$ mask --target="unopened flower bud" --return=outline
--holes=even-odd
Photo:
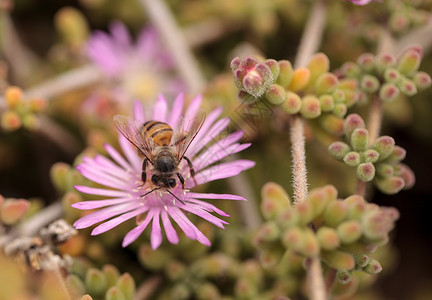
[[[352,279],[352,273],[348,271],[342,270],[338,270],[336,274],[336,277],[339,283],[343,285],[348,284]]]
[[[332,96],[334,100],[335,103],[345,103],[347,92],[350,92],[348,91],[342,91],[344,90],[337,88],[339,89],[334,90],[332,94]]]
[[[19,87],[15,86],[11,86],[7,88],[6,89],[4,95],[5,100],[8,107],[12,109],[16,108],[18,105],[18,104],[22,102],[23,94],[22,90]]]
[[[372,149],[369,149],[363,152],[363,158],[364,162],[369,162],[373,163],[377,162],[379,158],[379,154],[376,150]]]
[[[393,68],[389,68],[385,70],[384,74],[384,78],[386,82],[394,83],[398,82],[401,78],[401,74],[400,73],[397,69]]]
[[[239,278],[235,285],[234,290],[235,295],[240,299],[249,299],[254,298],[257,294],[257,286],[253,283],[243,278]]]
[[[343,221],[345,220],[348,214],[348,205],[342,201],[335,201],[330,203],[329,203],[323,215],[325,224],[331,227],[335,227]]]
[[[102,269],[103,273],[104,273],[107,280],[107,284],[108,286],[112,286],[116,284],[119,277],[120,277],[120,273],[118,269],[114,265],[108,264],[106,265],[104,265]]]
[[[105,276],[102,271],[98,270],[94,268],[91,268],[87,270],[85,278],[85,283],[90,294],[96,296],[103,296],[107,288],[107,281]]]
[[[370,259],[368,263],[362,270],[370,274],[376,274],[381,272],[382,271],[382,267],[380,263],[376,260],[374,259]]]
[[[367,74],[363,76],[360,82],[360,86],[362,90],[368,93],[375,93],[379,88],[380,84],[378,78],[372,75],[368,74]]]
[[[389,177],[394,175],[394,166],[390,164],[386,163],[381,163],[377,165],[376,169],[377,175],[381,176],[382,177]]]
[[[369,162],[367,163],[358,164],[356,172],[358,178],[364,182],[368,182],[373,180],[375,176],[375,168],[373,164]]]
[[[239,90],[237,94],[237,98],[240,102],[245,103],[253,103],[259,100],[259,98],[257,98],[242,90]]]
[[[398,163],[405,159],[406,155],[406,150],[403,148],[397,145],[395,145],[392,152],[386,161],[393,164]]]
[[[329,112],[333,110],[334,106],[334,101],[332,96],[328,94],[324,94],[319,97],[320,104],[321,110],[325,112]]]
[[[390,15],[390,17],[388,21],[388,25],[391,30],[397,33],[401,33],[407,30],[407,29],[409,25],[409,20],[407,16],[407,15],[402,12],[396,11]]]
[[[344,163],[348,165],[349,166],[354,167],[359,165],[361,160],[360,154],[358,152],[352,151],[350,152],[348,152],[343,158]]]
[[[283,256],[284,252],[280,247],[268,247],[260,250],[259,257],[260,264],[265,268],[272,268],[279,264]]]
[[[347,111],[347,107],[346,104],[342,103],[337,103],[334,108],[333,110],[333,114],[338,117],[341,118],[342,118],[346,115]]]
[[[369,142],[369,135],[368,130],[367,130],[363,128],[355,128],[350,137],[350,144],[354,151],[364,151],[367,149]]]
[[[338,235],[335,229],[328,227],[323,226],[319,228],[316,234],[322,249],[327,250],[332,250],[337,248],[340,244],[340,240]]]
[[[399,213],[396,208],[388,207],[384,207],[377,210],[366,212],[361,221],[362,225],[363,231],[365,238],[372,242],[377,240],[381,240],[387,237],[388,233],[392,230],[394,226],[394,222],[399,218]]]
[[[75,299],[77,299],[86,292],[86,289],[83,281],[77,275],[73,274],[68,274],[65,280],[65,282],[66,286],[70,292],[72,297]]]
[[[343,64],[341,68],[342,73],[347,77],[352,78],[357,78],[361,73],[361,69],[358,64],[356,64],[352,62],[347,62]]]
[[[391,177],[377,179],[376,184],[380,191],[382,192],[390,195],[398,193],[400,190],[404,188],[405,184],[404,179],[400,177],[396,176],[389,176]]]
[[[417,89],[416,84],[411,80],[406,78],[397,83],[400,90],[404,95],[411,96],[417,94]]]
[[[1,116],[1,128],[5,130],[6,131],[12,131],[16,130],[20,128],[22,124],[21,120],[18,114],[14,111],[5,111]]]
[[[128,273],[123,273],[118,279],[116,285],[124,296],[125,300],[133,300],[136,290],[136,285],[134,280],[132,276]]]
[[[290,114],[295,114],[299,112],[301,108],[302,104],[302,100],[301,99],[296,93],[288,91],[286,94],[286,98],[284,102],[281,104],[281,108],[286,112]]]
[[[378,71],[382,74],[386,69],[393,67],[396,65],[396,57],[393,55],[388,53],[384,53],[376,57],[376,67]]]
[[[23,199],[8,199],[3,201],[0,211],[0,219],[3,224],[7,225],[11,225],[15,224],[20,221],[27,212],[30,206],[30,201]]]
[[[321,110],[320,103],[319,99],[315,96],[311,95],[308,95],[302,98],[302,104],[300,112],[302,116],[308,119],[311,119],[316,118],[321,115]]]
[[[324,210],[326,206],[329,202],[329,200],[325,190],[322,188],[318,189],[313,189],[308,195],[306,200],[310,205],[312,207],[313,213],[313,218],[315,218],[323,213]]]
[[[339,81],[337,77],[332,73],[327,72],[325,73],[320,75],[316,80],[314,89],[316,93],[316,94],[320,95],[325,94],[329,94],[333,92],[336,88],[339,83]]]
[[[171,256],[171,253],[163,249],[159,249],[156,251],[152,249],[150,245],[146,244],[144,244],[140,246],[138,253],[138,258],[142,265],[152,270],[159,270],[163,269],[170,260]]]
[[[380,156],[379,160],[381,161],[387,158],[391,155],[393,151],[395,146],[395,142],[393,138],[389,136],[381,136],[376,139],[376,140],[373,146],[374,149],[378,152]]]
[[[189,286],[182,282],[176,284],[171,288],[168,299],[184,300],[191,299],[192,293],[192,292]]]
[[[303,237],[303,231],[298,227],[292,227],[294,228],[289,228],[283,232],[281,240],[283,245],[288,248],[292,248],[297,251],[298,250],[302,247],[304,235]]]
[[[294,70],[293,74],[292,79],[288,87],[288,90],[295,92],[301,91],[302,90],[306,87],[309,82],[310,78],[310,73],[309,69],[305,68],[299,68],[295,70]]]
[[[355,261],[356,267],[357,268],[362,268],[366,266],[369,263],[370,259],[368,255],[362,254],[353,254],[353,257]]]
[[[350,146],[345,143],[337,141],[338,142],[333,142],[328,148],[329,153],[336,159],[338,160],[342,160],[348,152],[352,151],[351,150]]]
[[[343,128],[344,126],[344,119],[343,119],[332,114],[324,114],[319,118],[319,122],[323,129],[327,132],[335,136],[342,136],[344,132]]]
[[[424,90],[430,87],[432,82],[430,75],[424,72],[420,72],[422,71],[418,72],[413,76],[413,81],[415,84],[418,90]]]
[[[278,78],[280,71],[280,67],[277,61],[273,59],[268,59],[264,61],[264,65],[265,63],[270,69],[272,73],[272,75],[274,79]]]
[[[276,83],[280,84],[280,85],[286,89],[289,85],[291,82],[293,74],[293,68],[291,62],[290,62],[286,60],[280,60],[279,62],[278,60],[279,68],[280,68],[279,77],[277,77]]]
[[[338,270],[350,270],[354,269],[355,265],[355,263],[354,258],[349,254],[341,251],[335,250],[331,250],[333,251],[322,251],[321,253],[321,257],[324,262],[331,267]]]
[[[320,252],[320,245],[317,238],[315,234],[311,229],[307,227],[303,232],[303,241],[301,249],[299,249],[299,252],[308,257],[312,257],[317,256]]]
[[[206,282],[201,284],[197,287],[196,292],[197,300],[217,299],[221,299],[221,296],[219,290],[215,284],[208,282]]]
[[[399,95],[400,91],[398,87],[395,84],[391,83],[386,83],[382,85],[380,89],[379,94],[380,99],[381,99],[386,102],[391,102],[395,100]]]
[[[279,105],[283,103],[286,99],[286,92],[284,88],[281,85],[277,84],[271,84],[270,86],[265,93],[265,98],[271,103],[275,105]]]
[[[357,220],[361,218],[363,214],[366,209],[366,203],[363,197],[362,197],[358,195],[353,195],[348,197],[343,200],[348,206],[348,218]]]
[[[260,208],[263,215],[266,220],[275,220],[280,212],[291,207],[290,200],[288,195],[284,189],[278,184],[273,182],[268,182],[262,187],[261,194],[262,199]]]
[[[257,231],[255,239],[266,243],[274,241],[279,238],[280,231],[276,223],[272,221],[268,221],[261,225]]]
[[[401,74],[409,76],[414,74],[418,69],[420,65],[422,57],[422,53],[418,51],[415,49],[409,48],[400,58],[398,64],[398,69],[401,73]]]
[[[365,53],[358,57],[357,62],[361,69],[362,69],[367,72],[370,72],[374,70],[375,68],[375,56],[369,53]]]
[[[299,220],[300,224],[305,225],[307,224],[313,219],[314,215],[314,211],[312,206],[309,202],[305,201],[304,201],[297,203],[296,209],[298,213],[299,217]]]
[[[345,221],[338,225],[337,230],[338,235],[341,241],[341,242],[346,244],[354,242],[360,238],[362,234],[362,229],[360,224],[359,221],[355,220],[347,220],[349,221]]]
[[[298,225],[299,223],[300,218],[297,209],[289,208],[291,209],[286,209],[280,213],[277,220],[279,225],[283,228],[287,228]]]
[[[415,183],[415,175],[411,168],[410,169],[407,165],[400,163],[395,168],[395,175],[402,177],[404,181],[404,190],[409,189],[413,187]]]
[[[109,288],[105,294],[105,300],[126,300],[125,296],[123,294],[118,287],[114,286],[113,286]]]
[[[310,81],[311,83],[315,82],[320,75],[328,71],[330,67],[330,65],[329,58],[323,53],[315,53],[311,58],[307,66],[307,67],[310,71]]]
[[[351,114],[347,116],[344,123],[344,127],[345,135],[349,138],[354,130],[358,128],[365,128],[365,124],[362,118],[357,114]]]

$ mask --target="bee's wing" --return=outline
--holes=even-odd
[[[193,119],[188,122],[188,124],[183,124],[182,129],[173,137],[171,146],[175,147],[178,159],[182,159],[184,155],[191,143],[194,139],[200,130],[204,122],[206,117],[205,113],[201,113]]]
[[[153,156],[152,154],[152,150],[154,147],[152,140],[145,137],[142,128],[143,123],[136,121],[129,117],[121,115],[115,115],[113,119],[114,119],[114,123],[119,132],[140,151],[147,159],[152,160]]]

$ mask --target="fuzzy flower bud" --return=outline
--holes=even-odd
[[[301,108],[302,104],[302,100],[301,99],[296,93],[288,91],[286,94],[286,98],[284,102],[281,104],[281,108],[286,112],[289,114],[295,114],[299,112]]]
[[[341,68],[341,72],[346,76],[350,78],[356,78],[361,74],[361,70],[358,64],[356,64],[352,62],[347,62],[343,64]]]
[[[396,176],[392,176],[385,178],[381,178],[376,181],[376,184],[380,191],[387,194],[391,195],[397,193],[404,188],[405,184],[404,179],[400,177]]]
[[[350,146],[345,143],[338,141],[337,142],[333,142],[328,148],[329,153],[335,158],[335,159],[340,160],[344,159],[345,155],[349,152],[351,151],[351,150]]]
[[[379,91],[379,98],[386,102],[391,102],[395,100],[399,95],[400,90],[399,89],[395,84],[391,83],[386,83],[382,85]]]
[[[278,238],[280,233],[278,227],[276,223],[272,221],[268,221],[260,226],[260,227],[254,238],[255,241],[258,241],[258,244],[262,244],[264,242],[266,243],[274,241]]]
[[[4,112],[1,116],[0,124],[1,122],[1,128],[5,130],[6,131],[12,131],[16,130],[20,128],[22,124],[21,120],[18,114],[14,111],[9,110]]]
[[[422,57],[422,51],[418,51],[418,49],[410,48],[400,57],[398,64],[398,70],[403,74],[409,76],[409,75],[413,75],[418,69],[420,65]]]
[[[393,151],[395,146],[395,142],[393,138],[389,136],[381,136],[376,139],[376,140],[373,146],[374,149],[378,152],[380,156],[379,160],[383,160],[387,158],[391,155]]]
[[[356,171],[357,177],[361,180],[365,182],[368,182],[374,179],[375,175],[375,168],[373,164],[369,162],[367,163],[363,163],[358,165]]]
[[[100,296],[105,295],[104,294],[107,289],[107,281],[105,276],[102,271],[101,271],[97,269],[91,268],[87,270],[85,278],[85,283],[88,289],[88,292],[93,295],[97,296],[98,295]]]
[[[295,92],[301,91],[302,90],[306,87],[309,82],[310,78],[310,73],[309,69],[305,68],[299,68],[295,70],[294,70],[293,74],[292,79],[288,87],[288,90]]]
[[[23,94],[22,90],[18,87],[14,86],[10,86],[5,90],[4,97],[6,101],[7,106],[12,109],[16,108],[18,104],[22,101]]]
[[[361,128],[356,128],[352,133],[350,137],[350,143],[354,151],[364,151],[367,149],[369,141],[369,134],[368,130]]]
[[[397,69],[393,68],[389,68],[385,70],[384,74],[384,78],[386,82],[395,83],[399,81],[401,77],[401,75],[399,71]]]
[[[308,95],[302,98],[302,104],[300,112],[302,116],[308,119],[311,119],[316,118],[321,115],[321,110],[320,103],[319,99],[315,96],[311,95]]]
[[[402,177],[404,181],[404,190],[409,189],[413,187],[415,183],[415,175],[411,168],[404,164],[398,164],[395,168],[395,174],[398,176]]]
[[[365,53],[358,57],[357,62],[361,69],[365,70],[364,71],[369,73],[370,72],[374,70],[375,66],[375,56],[369,53]]]
[[[308,64],[307,67],[310,71],[310,81],[311,83],[315,82],[320,75],[326,72],[328,72],[330,65],[329,58],[323,53],[317,53],[313,55]]]
[[[354,167],[359,165],[361,160],[360,154],[358,152],[352,151],[350,152],[348,152],[343,158],[344,163],[348,165],[349,166]]]
[[[304,255],[308,257],[312,257],[317,256],[320,252],[320,244],[315,234],[311,229],[307,227],[304,231],[303,243],[302,247],[299,251]]]
[[[392,230],[394,226],[394,222],[399,218],[399,213],[396,208],[390,207],[383,207],[376,210],[370,211],[365,214],[362,219],[362,226],[364,235],[368,240],[372,241],[381,240],[387,237],[388,233]]]
[[[411,80],[406,78],[397,83],[400,90],[404,95],[411,96],[415,95],[417,93],[417,89],[416,84]]]
[[[358,268],[362,268],[366,266],[369,262],[370,261],[370,257],[368,255],[362,254],[354,254],[353,257],[355,261],[356,267]]]
[[[379,154],[376,150],[372,149],[369,149],[363,152],[363,158],[364,162],[369,162],[373,163],[377,162],[379,158]]]
[[[374,259],[370,259],[368,263],[363,269],[366,273],[372,274],[376,274],[381,272],[382,271],[382,267],[380,263],[376,260]]]
[[[135,282],[132,276],[128,273],[124,273],[119,277],[117,281],[116,286],[121,292],[125,297],[125,300],[132,300],[134,297],[136,291],[136,287]]]
[[[376,57],[376,67],[379,72],[382,73],[387,69],[392,67],[396,66],[396,57],[393,55],[388,53],[384,53]]]
[[[286,209],[291,207],[290,200],[288,195],[284,189],[278,184],[273,182],[268,182],[262,187],[261,194],[262,199],[260,208],[263,215],[266,220],[275,220],[278,214]]]
[[[380,85],[378,78],[372,75],[367,74],[363,76],[360,82],[360,86],[362,89],[364,91],[368,93],[373,93],[377,91]]]
[[[355,263],[354,258],[349,254],[341,251],[335,250],[331,250],[333,251],[322,251],[321,253],[321,257],[323,261],[331,267],[338,270],[351,270],[355,267]]]
[[[248,93],[257,98],[261,97],[265,93],[268,88],[274,81],[272,71],[268,65],[262,62],[257,59],[252,57],[248,57],[243,60],[237,57],[232,60],[231,64],[231,68],[234,76],[234,81],[236,85],[239,89],[244,91]]]
[[[338,235],[335,229],[328,227],[323,226],[318,229],[316,235],[322,249],[327,250],[332,250],[337,248],[340,244],[340,240]]]
[[[354,130],[358,128],[365,128],[365,124],[362,118],[357,114],[351,114],[347,116],[344,123],[344,129],[345,135],[349,138]]]
[[[338,78],[332,73],[327,72],[323,74],[318,77],[315,83],[315,92],[319,95],[332,93],[336,88],[339,82]]]
[[[276,60],[272,59],[268,59],[263,62],[270,68],[270,69],[272,73],[274,79],[278,78],[278,77],[280,73],[280,68],[279,64]]]
[[[108,264],[103,266],[102,270],[106,277],[108,286],[112,286],[116,284],[120,276],[120,272],[119,271],[114,265]]]
[[[338,270],[336,274],[336,277],[339,283],[341,283],[343,285],[348,284],[352,279],[352,273],[348,271],[342,270]]]
[[[325,224],[331,227],[335,227],[343,221],[345,220],[348,214],[348,206],[345,202],[341,201],[336,201],[329,203],[323,215]]]
[[[277,84],[271,84],[270,86],[265,93],[265,98],[271,103],[275,105],[279,105],[283,103],[286,99],[286,92],[284,88],[281,85]]]
[[[382,177],[389,177],[394,175],[394,169],[393,165],[386,163],[381,163],[377,165],[376,169],[377,175],[381,176]]]
[[[293,75],[293,68],[291,63],[287,60],[280,60],[278,63],[280,71],[279,72],[279,77],[277,77],[276,83],[280,84],[280,85],[286,89],[289,85],[291,82]]]
[[[335,136],[339,136],[343,135],[343,125],[344,121],[343,119],[332,114],[326,114],[319,118],[319,122],[323,129],[327,132]]]
[[[342,103],[337,103],[332,111],[334,115],[340,118],[342,118],[346,115],[347,111],[347,107],[346,104]]]
[[[325,112],[329,112],[333,110],[334,108],[334,101],[332,96],[328,94],[324,94],[319,97],[320,105],[322,111]]]
[[[342,243],[349,244],[347,243],[352,243],[359,239],[361,237],[362,233],[362,229],[360,224],[359,221],[355,220],[347,220],[349,221],[345,221],[338,225],[337,229],[337,233]]]
[[[118,287],[114,286],[113,286],[109,288],[105,294],[105,300],[123,300],[127,299],[125,297]]]
[[[424,72],[420,72],[422,71],[418,72],[413,76],[413,80],[418,90],[424,90],[430,87],[432,82],[430,75]]]

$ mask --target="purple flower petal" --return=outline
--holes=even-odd
[[[137,100],[135,100],[134,103],[134,110],[133,108],[134,116],[134,120],[140,121],[140,122],[144,123],[146,118],[145,119],[144,108],[141,102]]]
[[[126,170],[126,172],[134,170],[133,169],[133,168],[111,145],[105,144],[105,148],[109,155],[122,167]]]
[[[155,213],[154,215],[152,224],[151,241],[151,246],[153,250],[157,249],[160,245],[162,242],[162,233],[160,225],[159,214],[160,216],[160,211],[156,211],[155,209]]]
[[[83,210],[89,210],[114,205],[132,201],[134,201],[129,197],[125,198],[119,198],[103,200],[90,200],[86,201],[78,202],[71,204],[72,207]]]
[[[168,121],[170,122],[168,123],[172,128],[176,129],[178,126],[183,109],[184,103],[184,94],[182,93],[178,95],[174,101],[171,113]]]
[[[119,216],[101,224],[94,228],[92,232],[91,231],[91,235],[98,235],[103,233],[111,229],[128,220],[135,217],[140,214],[145,213],[148,209],[148,207],[141,207],[137,209],[127,213],[125,213]]]
[[[190,125],[191,125],[193,120],[197,114],[199,109],[201,106],[202,98],[200,94],[199,96],[195,97],[189,105],[189,106],[185,113],[184,118],[184,125],[185,123],[186,127],[184,127],[184,130],[188,131],[191,129],[187,127]]]
[[[133,229],[127,233],[123,240],[122,244],[122,248],[127,246],[136,240],[142,233],[146,228],[154,216],[154,211],[150,210],[143,221],[137,226]]]
[[[243,197],[236,195],[229,194],[225,194],[205,193],[195,193],[191,192],[187,194],[192,198],[205,199],[217,199],[236,200],[241,200],[245,201],[247,200]]]
[[[178,235],[177,234],[169,219],[168,213],[164,210],[161,210],[161,216],[163,224],[168,241],[173,244],[177,244],[179,241]]]
[[[211,244],[207,237],[205,237],[203,233],[184,215],[184,213],[177,208],[173,207],[171,207],[169,211],[171,215],[176,222],[184,232],[189,238],[198,240],[201,243],[205,245],[210,246]]]
[[[73,187],[79,191],[83,193],[88,194],[103,196],[110,197],[129,197],[130,195],[128,192],[115,190],[105,189],[96,188],[85,186],[77,185]]]
[[[161,121],[162,122],[166,122],[167,104],[166,100],[165,99],[162,95],[159,95],[158,99],[154,107],[153,112],[153,120]]]

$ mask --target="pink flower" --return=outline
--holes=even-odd
[[[146,101],[155,99],[160,91],[170,96],[174,96],[183,90],[183,83],[178,79],[172,76],[174,70],[170,55],[164,49],[155,30],[150,27],[144,28],[138,36],[135,44],[133,44],[126,27],[120,22],[115,22],[110,27],[110,34],[100,31],[96,31],[90,38],[87,45],[87,55],[93,63],[101,69],[110,82],[115,82],[116,86],[113,92],[120,101],[134,99],[138,98]]]
[[[373,1],[380,2],[382,2],[382,0],[347,0],[349,1],[356,5],[365,5]]]
[[[221,228],[228,223],[213,214],[226,217],[230,216],[211,204],[200,199],[213,199],[246,200],[242,197],[229,194],[199,193],[188,191],[196,185],[184,158],[180,164],[180,174],[185,178],[185,185],[187,189],[183,190],[180,184],[170,190],[180,201],[176,200],[169,192],[161,190],[141,196],[152,189],[148,179],[144,185],[141,179],[143,158],[139,156],[136,148],[120,134],[119,141],[124,157],[110,145],[106,145],[106,149],[112,160],[100,155],[93,158],[85,157],[82,162],[77,168],[85,177],[105,187],[99,188],[87,186],[75,186],[77,190],[83,193],[110,198],[103,200],[93,200],[76,203],[71,206],[82,210],[99,209],[77,220],[73,225],[78,229],[85,228],[103,222],[92,230],[92,235],[97,235],[103,233],[128,220],[134,218],[141,220],[136,227],[126,234],[122,244],[124,248],[137,239],[151,222],[152,223],[151,240],[152,249],[158,248],[162,241],[161,221],[167,238],[170,243],[177,243],[179,238],[171,222],[172,219],[184,232],[188,238],[196,240],[205,245],[210,245],[208,238],[187,218],[186,213],[194,214],[208,221]],[[218,138],[226,129],[230,122],[228,118],[218,119],[222,109],[216,109],[208,114],[199,132],[188,148],[185,154],[191,161],[196,172],[195,177],[197,184],[203,184],[215,180],[234,176],[247,169],[251,168],[255,163],[248,160],[238,160],[220,163],[219,161],[229,155],[246,149],[250,144],[238,144],[243,132],[234,132],[222,138]],[[137,101],[134,110],[134,119],[143,122],[147,120],[161,121],[170,125],[175,131],[187,124],[196,116],[201,105],[201,97],[196,97],[191,103],[185,112],[183,112],[184,101],[183,95],[179,95],[175,100],[170,112],[167,102],[164,97],[160,96],[153,109],[153,115],[147,119],[142,105]],[[147,170],[147,179],[152,175]]]

